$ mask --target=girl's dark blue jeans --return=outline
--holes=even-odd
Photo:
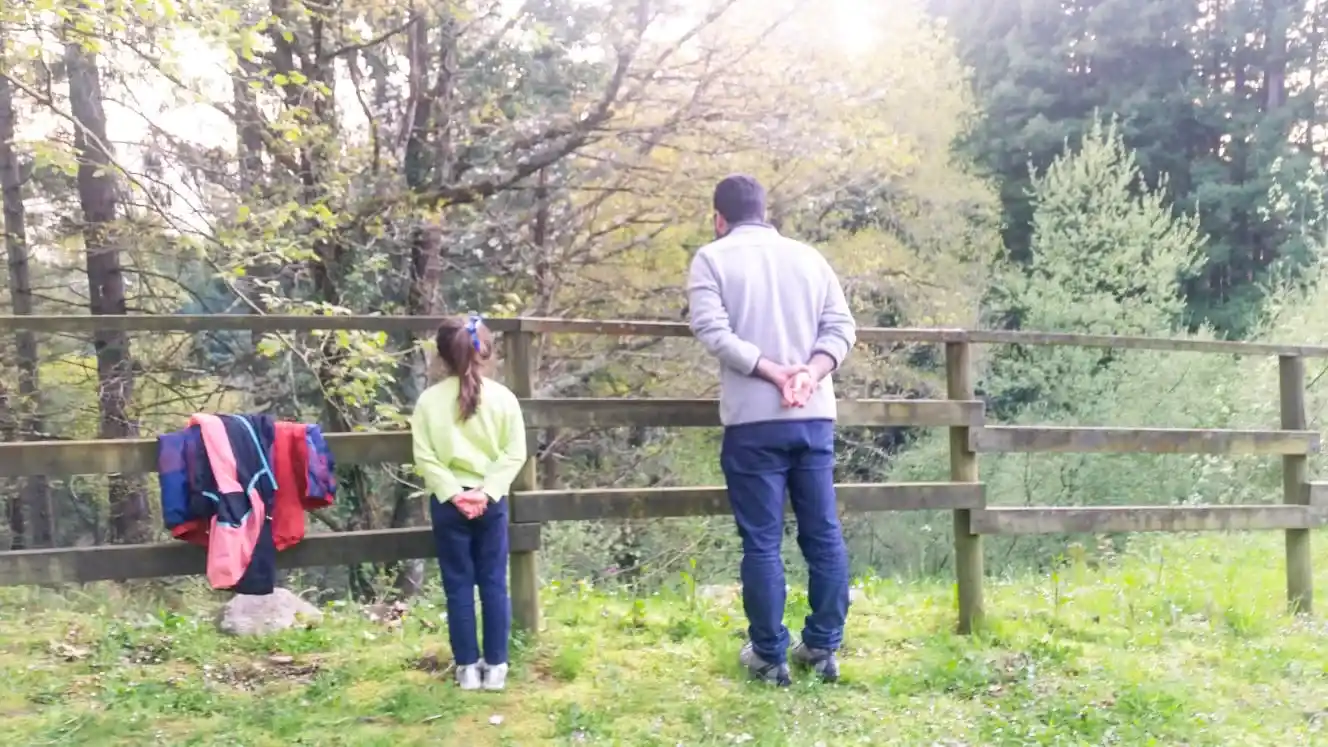
[[[483,622],[483,660],[490,665],[507,664],[511,616],[507,582],[507,569],[509,549],[508,522],[508,503],[506,499],[490,503],[484,514],[471,521],[451,501],[442,502],[435,496],[431,501],[432,527],[446,600],[450,641],[456,665],[463,666],[479,663],[481,653],[477,633],[475,591],[478,586]]]

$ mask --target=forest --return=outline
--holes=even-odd
[[[692,252],[712,238],[710,190],[726,173],[752,173],[770,189],[772,223],[827,254],[862,325],[1017,329],[1316,343],[1328,342],[1328,294],[1320,258],[1328,224],[1328,43],[1322,4],[1258,0],[761,0],[134,0],[10,0],[0,7],[0,178],[8,272],[0,308],[11,314],[452,314],[681,321],[685,315],[683,279]],[[24,333],[0,341],[0,435],[5,441],[143,437],[180,428],[193,411],[262,411],[339,431],[401,429],[431,373],[428,340],[378,333],[98,335],[93,339]],[[983,349],[978,386],[994,422],[1228,428],[1271,427],[1277,418],[1275,361],[1012,346]],[[1278,499],[1281,477],[1268,457],[1009,455],[982,461],[989,503],[1009,505],[1255,503]],[[563,525],[546,531],[546,575],[649,585],[680,573],[731,578],[739,545],[730,520],[697,519]],[[163,538],[153,479],[121,475],[10,480],[0,486],[0,549],[139,542]],[[692,341],[545,337],[537,353],[539,397],[713,397],[714,367]],[[719,484],[716,432],[636,429],[543,432],[537,457],[544,487]],[[944,574],[951,559],[947,516],[924,513],[848,517],[854,567],[901,578]],[[404,467],[342,467],[338,505],[316,515],[320,532],[423,524],[419,480]],[[843,480],[946,479],[944,432],[842,428],[838,450]],[[927,345],[859,347],[838,380],[841,397],[928,397],[945,390],[941,353]],[[990,570],[1045,566],[1068,550],[1064,537],[988,542]],[[374,569],[384,587],[418,588],[421,565]],[[1309,371],[1311,428],[1328,407],[1320,371]],[[1073,546],[1088,554],[1118,552],[1123,538],[1102,537]]]

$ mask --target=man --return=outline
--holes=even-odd
[[[786,590],[781,548],[786,489],[790,496],[798,530],[797,541],[809,568],[810,613],[791,659],[831,682],[839,676],[836,652],[841,643],[849,601],[847,553],[838,516],[833,480],[836,403],[830,374],[841,365],[855,341],[855,324],[836,275],[818,250],[785,237],[767,223],[765,190],[750,176],[736,175],[721,180],[714,193],[716,241],[701,248],[691,264],[688,283],[690,325],[694,335],[721,366],[720,416],[724,428],[721,463],[744,552],[741,568],[744,607],[749,623],[749,640],[739,659],[754,677],[783,686],[789,685],[790,633],[783,624]]]

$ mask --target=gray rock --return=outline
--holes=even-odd
[[[740,585],[726,584],[713,584],[711,585],[700,585],[696,587],[695,592],[697,598],[721,605],[731,604],[740,599],[741,589]]]
[[[318,624],[324,615],[317,608],[286,589],[276,588],[273,593],[266,595],[236,595],[220,609],[217,624],[220,631],[227,634],[240,636],[263,635],[293,627],[298,624]]]

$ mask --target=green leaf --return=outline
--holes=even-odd
[[[281,351],[282,346],[276,339],[270,336],[265,336],[256,344],[256,350],[260,356],[271,359],[276,357]]]

